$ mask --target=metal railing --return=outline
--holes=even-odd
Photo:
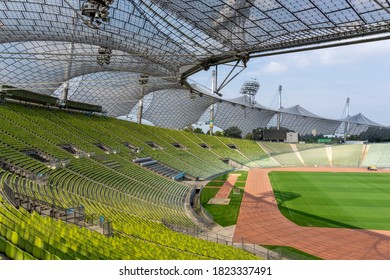
[[[30,212],[34,211],[42,215],[50,216],[52,218],[62,220],[68,223],[71,223],[79,226],[86,227],[100,226],[103,234],[109,237],[113,235],[112,221],[106,220],[101,216],[94,214],[86,215],[84,206],[76,202],[75,206],[66,208],[58,205],[55,198],[41,193],[35,195],[37,191],[30,189],[27,191],[32,194],[32,196],[18,190],[20,190],[29,188],[25,186],[21,186],[12,181],[13,187],[10,186],[10,182],[5,181],[3,183],[3,192],[5,197],[13,206],[17,208],[21,207]],[[38,197],[47,198],[44,200],[38,198]]]

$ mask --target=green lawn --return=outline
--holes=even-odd
[[[246,182],[236,182],[234,186],[236,187],[243,188],[246,186]]]
[[[215,222],[224,227],[229,226],[236,224],[244,191],[243,187],[245,186],[248,174],[248,171],[236,171],[231,173],[220,176],[207,184],[206,186],[222,186],[224,182],[228,178],[229,174],[238,174],[242,175],[236,179],[241,182],[236,182],[234,189],[240,190],[240,194],[234,194],[233,189],[228,197],[231,199],[229,205],[211,205],[207,204],[210,199],[213,198],[220,188],[203,188],[200,198],[202,206],[211,214],[214,216]]]
[[[230,200],[231,198],[229,205],[211,205],[206,203],[219,191],[219,188],[203,188],[200,199],[203,207],[211,214],[214,216],[215,222],[224,227],[229,226],[236,224],[237,220],[244,191],[240,188],[240,194],[234,194],[232,190],[229,196]]]
[[[282,256],[291,260],[320,260],[321,258],[314,256],[304,252],[291,247],[285,246],[262,245],[262,247],[264,247],[268,249],[278,253],[282,255]]]
[[[206,186],[221,186],[226,182],[224,181],[218,181],[214,180],[206,184]]]
[[[242,175],[238,177],[237,180],[238,181],[247,181],[248,171],[244,171],[240,170],[239,171],[231,172],[232,173],[227,173],[213,179],[213,181],[222,181],[220,180],[226,181],[229,175],[234,174],[238,174]]]
[[[373,229],[381,229],[390,230],[390,174],[378,173],[338,173],[316,172],[283,172],[277,171],[269,173],[269,177],[281,212],[285,216],[292,221],[299,225],[306,226],[331,227],[339,227]]]
[[[229,205],[213,205],[207,204],[209,200],[215,196],[219,190],[219,188],[203,188],[202,192],[200,196],[200,201],[202,205],[210,214],[214,216],[214,221],[218,224],[224,227],[235,225],[237,223],[238,215],[240,209],[242,198],[244,194],[244,188],[245,184],[248,177],[248,171],[241,171],[241,170],[219,176],[205,186],[222,186],[227,179],[230,174],[240,174],[235,184],[233,189],[230,193],[229,197],[230,201]],[[234,189],[240,190],[240,194],[234,194]]]

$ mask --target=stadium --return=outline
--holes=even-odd
[[[243,84],[240,97],[226,100],[220,92],[254,58],[390,39],[390,5],[388,1],[300,1],[206,0],[184,1],[124,0],[71,0],[37,1],[12,0],[0,3],[0,131],[0,259],[25,260],[236,260],[287,259],[389,259],[390,223],[389,213],[390,143],[346,142],[347,135],[359,135],[373,129],[386,133],[389,128],[369,119],[362,114],[334,119],[319,116],[298,105],[286,108],[271,109],[256,103],[254,97],[260,85],[254,81]],[[191,81],[191,75],[214,68],[211,93]],[[333,135],[341,131],[343,144],[330,143],[323,138],[317,143],[298,142],[298,136]],[[236,126],[244,136],[251,134],[252,139],[217,136],[216,127],[226,131]],[[208,123],[209,134],[197,133],[190,127],[199,122]],[[233,69],[224,78],[217,74],[220,65],[229,65]],[[135,123],[118,118],[131,114],[137,117]],[[252,137],[260,128],[262,139]]]

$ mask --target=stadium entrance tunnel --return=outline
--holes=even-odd
[[[239,169],[245,169],[245,167],[241,164],[229,158],[221,158],[220,160],[231,167]],[[224,173],[226,173],[225,171]]]

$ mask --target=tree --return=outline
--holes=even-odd
[[[263,139],[263,132],[262,128],[255,128],[257,129],[253,129],[252,134],[252,139],[258,141]]]
[[[253,134],[252,133],[248,133],[245,137],[245,139],[250,140],[254,139],[253,138]]]
[[[194,129],[192,125],[190,125],[186,126],[184,129],[183,127],[183,131],[188,132],[193,132]]]
[[[203,130],[202,129],[198,127],[199,128],[195,128],[193,131],[193,133],[204,134]]]
[[[369,127],[366,131],[361,133],[359,137],[360,140],[366,140],[370,142],[389,142],[390,140],[390,129],[374,127]]]
[[[236,126],[232,126],[225,130],[225,133],[224,133],[226,137],[238,138],[242,138],[242,131]]]
[[[218,137],[224,136],[224,132],[222,131],[217,131],[213,134],[216,136],[220,136]]]

